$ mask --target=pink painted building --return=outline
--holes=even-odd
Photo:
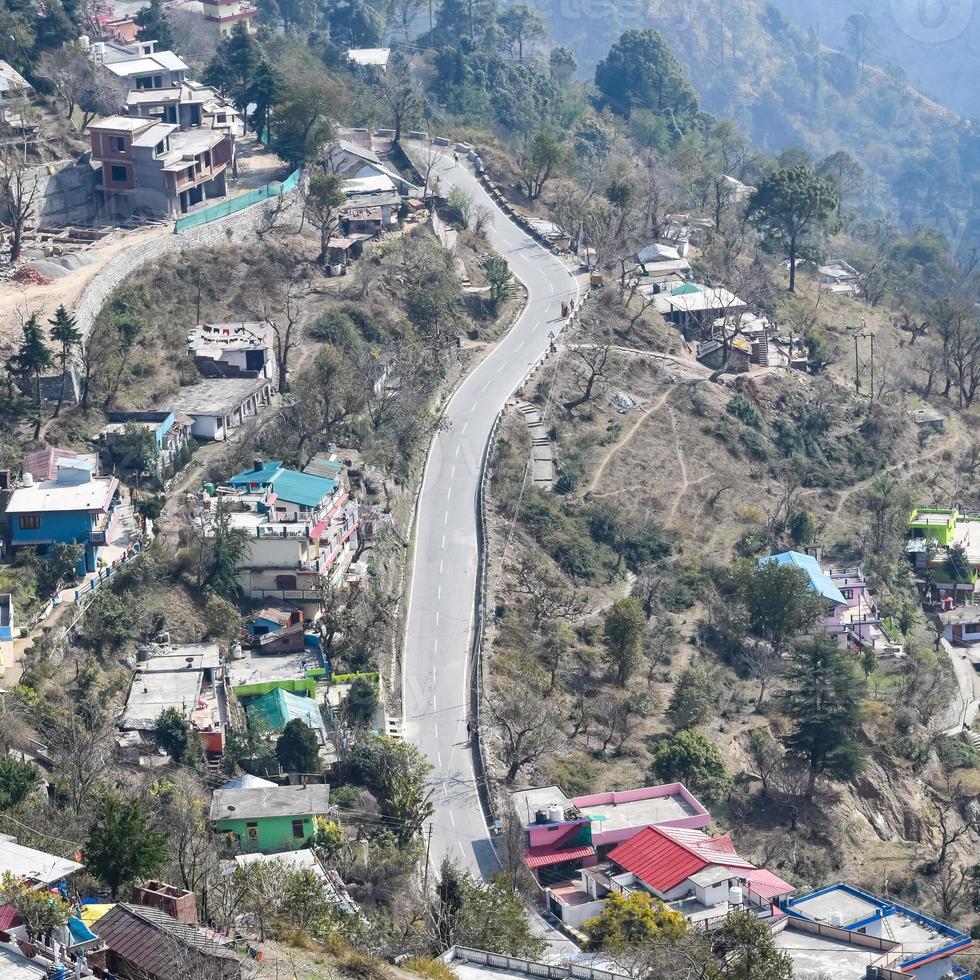
[[[598,858],[611,848],[631,838],[649,826],[663,826],[697,831],[710,823],[710,813],[680,782],[650,787],[602,793],[570,798],[556,785],[515,792],[512,799],[518,817],[524,822],[527,836],[525,861],[536,875],[551,876],[553,868],[565,873],[573,869],[594,866]]]

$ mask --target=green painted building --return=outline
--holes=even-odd
[[[908,525],[911,537],[915,539],[931,539],[942,547],[947,547],[953,543],[959,515],[956,510],[919,508],[912,512]]]
[[[329,786],[325,784],[313,784],[302,786],[282,786],[216,790],[212,800],[210,818],[217,832],[230,836],[240,852],[275,853],[303,848],[315,831],[315,818],[327,816],[329,801]]]
[[[920,508],[913,511],[908,522],[909,536],[907,551],[917,570],[931,580],[937,599],[948,595],[972,597],[980,580],[980,516],[964,515],[953,509]]]

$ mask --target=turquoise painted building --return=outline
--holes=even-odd
[[[303,786],[282,786],[216,790],[212,799],[210,818],[217,832],[229,836],[235,849],[243,853],[276,853],[304,848],[316,830],[316,817],[327,817],[329,805],[329,786],[325,784],[311,784]]]

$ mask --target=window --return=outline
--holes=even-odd
[[[154,153],[158,155],[164,153],[164,142],[162,141],[156,145]]]
[[[126,146],[124,137],[116,136],[113,138],[114,144],[114,149],[118,152],[122,153],[126,151]]]
[[[302,839],[306,836],[305,832],[304,823],[302,819],[292,821],[292,837],[298,839]]]
[[[21,515],[19,521],[19,526],[21,530],[31,530],[40,528],[40,515],[35,514]]]
[[[158,89],[163,87],[163,83],[162,76],[158,75],[153,77],[153,87]]]
[[[113,165],[111,168],[111,180],[118,183],[126,181],[128,177],[128,172],[127,168],[123,166]]]
[[[849,600],[853,598],[853,589],[842,589],[842,594],[845,599]]]

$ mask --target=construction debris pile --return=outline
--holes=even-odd
[[[13,281],[23,284],[32,285],[47,285],[51,283],[52,279],[42,275],[35,267],[25,265],[17,268],[12,277]]]

